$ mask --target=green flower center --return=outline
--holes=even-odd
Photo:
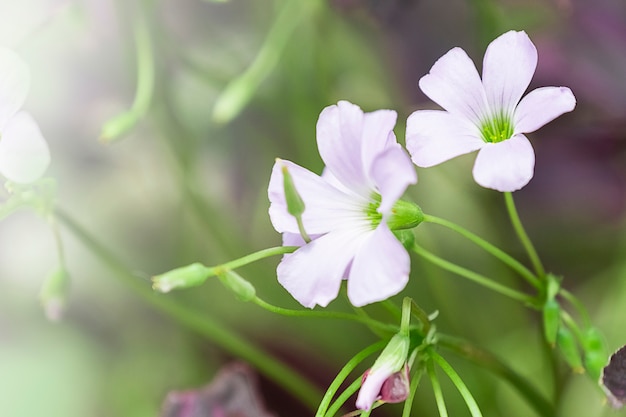
[[[370,198],[370,202],[365,209],[365,213],[367,217],[371,222],[372,228],[376,228],[380,223],[382,219],[382,214],[377,211],[380,206],[382,197],[377,193],[373,193]]]
[[[488,143],[497,143],[509,139],[513,136],[514,130],[513,123],[510,116],[503,114],[499,114],[494,117],[484,122],[480,128],[483,140]]]

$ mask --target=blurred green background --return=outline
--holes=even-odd
[[[135,283],[149,288],[149,276],[193,262],[217,264],[281,242],[268,219],[267,183],[275,157],[288,159],[319,173],[323,166],[315,144],[315,124],[320,110],[344,98],[368,111],[389,107],[399,112],[396,134],[403,144],[405,119],[413,110],[436,107],[418,89],[417,82],[450,47],[462,46],[479,66],[487,43],[508,29],[526,30],[539,50],[539,65],[531,86],[566,85],[578,97],[577,109],[530,136],[537,157],[535,179],[515,196],[520,214],[548,270],[565,277],[564,285],[584,301],[612,351],[625,343],[626,300],[624,223],[626,138],[626,4],[621,0],[232,0],[224,3],[196,0],[111,1],[105,0],[8,0],[0,4],[0,43],[14,48],[32,68],[32,86],[25,108],[35,116],[52,150],[52,164],[47,174],[58,181],[58,205],[118,256],[138,277]],[[144,301],[69,230],[61,228],[72,285],[66,316],[59,324],[46,321],[36,296],[45,277],[56,265],[56,244],[47,223],[29,211],[21,211],[0,222],[0,415],[14,417],[157,416],[167,391],[205,385],[222,365],[236,359],[217,342],[201,336]],[[487,347],[538,385],[548,397],[557,398],[559,417],[611,415],[594,383],[558,364],[556,384],[549,353],[542,343],[539,314],[413,257],[411,283],[394,301],[410,295],[427,311],[439,310],[438,329]],[[377,337],[355,323],[278,316],[237,300],[214,279],[200,287],[165,295],[211,318],[287,363],[324,390],[343,364]],[[426,212],[455,221],[527,262],[507,219],[501,194],[478,187],[469,175],[474,156],[468,155],[432,169],[418,169],[419,183],[408,193]],[[113,144],[98,142],[103,124],[131,107],[137,82],[134,32],[141,23],[148,29],[156,77],[149,110],[125,136]],[[508,269],[462,238],[430,224],[416,229],[417,240],[440,256],[529,291]],[[448,353],[447,357],[469,385],[486,416],[526,417],[534,414],[511,387],[490,374]],[[239,270],[266,300],[283,307],[299,307],[275,280],[276,257]],[[261,374],[260,386],[267,408],[282,416],[315,414]],[[437,415],[428,380],[423,379],[412,415]],[[469,416],[457,392],[444,380],[446,398],[455,416]],[[401,406],[385,405],[373,415],[400,416]],[[329,309],[351,311],[341,296]],[[224,91],[232,91],[239,101],[224,101]],[[366,310],[382,314],[375,305]]]

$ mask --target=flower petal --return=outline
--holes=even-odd
[[[497,143],[489,143],[479,151],[473,170],[474,179],[481,186],[503,192],[510,192],[518,190],[527,184],[533,176],[535,158],[532,146],[526,137],[520,134],[514,136],[510,139]]]
[[[4,128],[5,124],[22,106],[26,98],[30,83],[30,75],[28,67],[16,53],[9,49],[0,47],[0,129]]]
[[[283,286],[299,303],[311,309],[317,305],[324,307],[337,296],[345,272],[353,258],[355,253],[363,238],[359,232],[354,230],[346,230],[327,234],[316,239],[302,247],[292,254],[285,255],[277,269],[278,280]]]
[[[476,126],[445,111],[431,110],[418,110],[410,115],[407,121],[406,145],[413,161],[418,167],[430,167],[460,155],[475,151],[485,145]]]
[[[526,33],[522,31],[509,31],[492,41],[486,51],[483,62],[483,83],[491,111],[497,113],[502,112],[506,115],[512,115],[516,105],[529,85],[537,65],[537,51],[534,45]]]
[[[386,299],[400,292],[407,285],[410,269],[410,259],[406,250],[389,229],[385,222],[381,222],[374,232],[368,235],[359,249],[352,263],[348,283],[348,296],[352,304],[357,307]]]
[[[354,200],[354,196],[347,195],[333,186],[316,174],[289,161],[278,159],[273,168],[268,189],[268,196],[270,201],[269,216],[274,227],[279,233],[287,232],[299,234],[297,223],[294,217],[288,213],[285,198],[282,168],[287,167],[296,188],[305,205],[305,210],[302,219],[307,234],[325,234],[350,220],[354,212],[354,206],[360,204]]]
[[[570,89],[566,87],[542,87],[532,91],[521,100],[515,111],[515,133],[529,133],[534,131],[563,114],[572,111],[576,104],[576,100]]]
[[[317,124],[317,142],[320,155],[326,166],[339,181],[354,192],[365,196],[369,193],[367,187],[367,181],[362,159],[362,140],[364,115],[359,107],[346,101],[341,101],[336,105],[327,107],[321,112]]]
[[[378,156],[381,153],[390,146],[397,144],[397,140],[393,131],[397,118],[397,112],[390,110],[380,110],[364,114],[362,140],[362,158],[365,171],[368,174],[372,163]]]
[[[382,367],[374,372],[369,373],[365,376],[357,397],[356,404],[357,409],[365,410],[369,410],[378,398],[383,384],[394,372],[390,367]]]
[[[47,168],[50,162],[50,154],[48,146],[37,124],[27,112],[18,112],[6,123],[0,137],[0,173],[10,180],[19,183],[30,183],[40,178]]]
[[[370,175],[379,191],[382,198],[379,208],[379,212],[385,214],[389,212],[395,203],[403,194],[408,186],[417,182],[417,176],[415,169],[408,156],[399,144],[395,143],[390,146],[373,160],[370,170]]]
[[[420,79],[419,84],[422,91],[430,98],[446,110],[456,116],[470,120],[473,124],[478,125],[487,117],[488,111],[485,93],[478,73],[473,62],[463,50],[457,47],[451,50],[435,62],[429,73]]]

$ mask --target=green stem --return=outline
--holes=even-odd
[[[161,311],[165,313],[184,326],[202,335],[233,355],[244,359],[297,398],[314,411],[322,394],[315,386],[281,362],[256,347],[252,344],[218,323],[209,316],[201,314],[185,305],[177,303],[173,298],[154,293],[148,284],[136,276],[108,249],[99,242],[81,226],[62,210],[56,209],[56,216],[69,230],[105,264],[130,288],[145,301]]]
[[[454,223],[444,219],[424,214],[424,221],[427,222],[440,225],[456,232],[465,237],[504,263],[517,272],[528,282],[536,288],[541,288],[541,283],[531,271],[518,261],[508,254],[492,244],[464,228]]]
[[[545,270],[537,253],[520,220],[513,198],[512,193],[506,191],[504,194],[507,210],[514,229],[520,241],[524,247],[528,255],[538,277],[543,280],[545,277]]]
[[[340,312],[305,310],[298,310],[288,309],[272,305],[261,299],[257,296],[251,300],[259,306],[271,312],[285,316],[296,317],[309,317],[330,318],[348,320],[359,322],[365,324],[370,327],[379,329],[383,331],[387,334],[395,334],[398,330],[397,325],[385,324],[373,319],[367,317],[363,317],[352,314]]]
[[[413,403],[420,380],[423,373],[423,367],[420,362],[419,368],[418,368],[413,376],[410,385],[409,393],[406,400],[405,399],[405,404],[403,410],[402,417],[410,417],[412,407]]]
[[[381,350],[385,347],[386,343],[385,341],[380,341],[369,346],[358,353],[351,359],[346,364],[340,371],[329,387],[324,396],[314,417],[324,417],[330,405],[331,400],[347,377],[356,367],[359,364],[366,358],[376,352]]]
[[[559,294],[573,306],[579,314],[585,328],[590,328],[592,322],[588,312],[585,307],[572,293],[565,289],[561,287],[559,290]]]
[[[468,388],[454,369],[450,366],[448,362],[433,349],[429,349],[429,355],[449,377],[465,401],[472,416],[473,417],[482,417],[482,414],[476,402]]]
[[[501,377],[510,383],[539,415],[546,417],[551,417],[555,415],[555,410],[551,403],[523,377],[512,369],[496,356],[489,352],[467,341],[454,337],[438,333],[438,346],[447,349],[468,360],[480,367],[489,371]]]
[[[470,280],[501,294],[529,305],[535,305],[536,303],[534,298],[518,291],[512,289],[496,282],[482,275],[445,260],[431,253],[417,244],[413,244],[413,251],[427,260],[440,267]]]
[[[430,378],[432,387],[440,417],[448,417],[447,409],[445,403],[442,390],[434,368],[433,360],[429,359],[427,362],[427,368],[428,374]]]
[[[358,378],[349,385],[340,395],[333,403],[329,408],[327,413],[324,415],[327,417],[333,417],[340,409],[351,396],[358,390],[361,385],[361,378]]]
[[[237,259],[218,265],[220,267],[227,269],[233,270],[268,257],[279,255],[283,254],[292,253],[300,247],[294,246],[281,246],[279,247],[274,247],[265,249],[249,254]]]

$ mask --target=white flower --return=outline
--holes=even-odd
[[[537,50],[525,32],[510,31],[495,39],[488,47],[484,57],[482,80],[469,56],[461,48],[453,48],[435,63],[428,74],[420,79],[419,86],[426,95],[446,110],[419,110],[410,115],[407,122],[406,143],[414,163],[421,167],[429,167],[466,153],[479,150],[473,170],[473,175],[478,185],[504,192],[518,190],[527,184],[533,176],[534,166],[534,150],[524,134],[532,132],[559,116],[574,109],[576,102],[571,90],[565,87],[544,87],[533,90],[522,99],[522,95],[529,85],[537,64]]]
[[[321,177],[289,161],[277,160],[272,172],[268,192],[271,203],[269,213],[274,228],[283,234],[283,244],[303,246],[291,254],[284,256],[277,270],[278,280],[301,305],[312,308],[316,305],[325,306],[337,296],[342,279],[348,279],[348,297],[353,305],[360,306],[385,299],[400,292],[407,284],[411,261],[407,252],[391,231],[387,223],[394,205],[404,192],[407,186],[418,181],[415,171],[408,156],[396,141],[393,131],[397,116],[394,111],[384,110],[364,114],[359,107],[341,100],[337,105],[329,106],[321,112],[317,125],[317,139],[319,152],[327,167]],[[313,240],[305,245],[300,235],[296,220],[287,210],[283,180],[283,168],[286,167],[305,206],[302,220],[305,230]]]
[[[12,181],[19,183],[30,183],[41,177],[51,161],[48,146],[37,124],[29,114],[20,110],[27,96],[30,80],[29,70],[25,63],[11,50],[4,48],[0,48],[0,174]]]

